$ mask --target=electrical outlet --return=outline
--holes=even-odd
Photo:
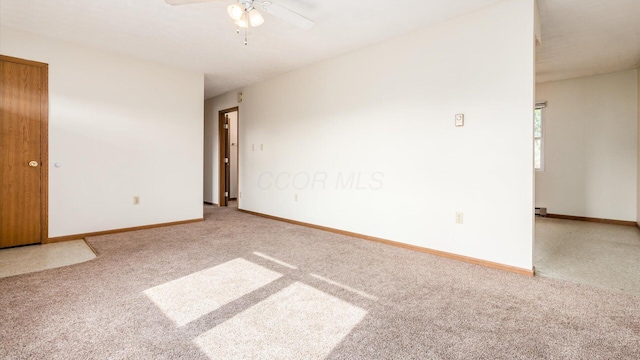
[[[298,194],[294,194],[294,201],[296,201],[297,203],[298,199]]]
[[[133,199],[133,204],[135,205],[139,205],[140,203],[140,197],[138,196],[134,196]]]
[[[464,126],[464,114],[456,114],[455,117],[455,125],[456,127],[460,127]]]
[[[463,213],[461,212],[456,212],[456,216],[455,221],[457,224],[463,224]]]

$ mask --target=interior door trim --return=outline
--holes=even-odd
[[[218,133],[219,151],[219,155],[218,159],[219,163],[219,207],[228,206],[228,202],[224,195],[225,191],[229,191],[231,189],[225,189],[226,178],[226,174],[224,158],[225,158],[226,147],[229,147],[228,140],[225,134],[225,115],[233,112],[237,112],[239,120],[239,107],[238,106],[234,107],[219,111],[218,123],[219,135]]]
[[[49,107],[48,84],[48,64],[40,62],[18,58],[2,55],[0,55],[0,61],[10,62],[37,67],[41,69],[41,82],[42,86],[41,90],[40,113],[40,125],[41,129],[40,144],[40,193],[41,199],[40,203],[41,207],[40,211],[41,215],[41,235],[40,237],[41,243],[46,243],[48,239],[48,169],[49,165],[48,156],[48,121]]]

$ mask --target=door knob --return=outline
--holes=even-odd
[[[38,162],[36,161],[30,161],[29,164],[30,167],[36,167],[38,166]]]

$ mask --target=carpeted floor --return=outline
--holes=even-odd
[[[260,218],[230,209],[205,207],[206,222],[87,239],[99,255],[95,260],[70,266],[0,279],[0,359],[310,359],[314,358],[347,359],[640,359],[640,297],[547,278],[530,278],[411,251]]]
[[[537,275],[547,277],[566,280],[640,296],[640,231],[634,226],[615,225],[589,222],[536,217],[536,241],[534,249],[534,263]]]

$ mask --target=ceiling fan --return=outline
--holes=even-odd
[[[263,0],[238,0],[233,4],[228,6],[227,10],[229,15],[234,21],[237,27],[235,32],[240,33],[240,29],[244,29],[245,38],[243,43],[247,46],[247,33],[249,28],[260,26],[264,21],[264,19],[256,7],[259,5],[262,10],[291,24],[305,30],[311,29],[316,24],[313,21],[285,7],[271,1]],[[165,2],[171,5],[183,5],[216,1],[221,0],[165,0]]]

